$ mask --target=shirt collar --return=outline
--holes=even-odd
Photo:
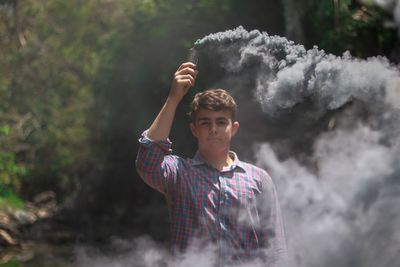
[[[228,169],[224,169],[223,172],[228,171],[234,170],[237,168],[244,172],[246,172],[246,170],[243,162],[239,160],[238,156],[237,155],[234,151],[229,151],[229,154],[232,159],[233,157],[233,160],[232,164]],[[204,164],[209,165],[203,157],[199,151],[197,151],[194,156],[192,160],[192,165],[195,166],[203,165]]]

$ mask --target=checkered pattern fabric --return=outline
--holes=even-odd
[[[165,195],[169,207],[172,232],[172,249],[174,253],[185,252],[192,244],[211,244],[216,248],[220,267],[226,264],[246,262],[255,259],[260,259],[270,264],[265,266],[283,266],[286,259],[286,245],[279,205],[274,185],[270,177],[266,171],[253,165],[240,161],[234,152],[230,152],[234,160],[230,167],[220,171],[208,165],[198,152],[193,159],[184,159],[172,154],[170,140],[158,141],[152,141],[147,136],[146,130],[139,139],[140,145],[136,162],[137,171],[147,184]]]

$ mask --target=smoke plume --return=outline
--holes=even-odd
[[[257,31],[248,32],[242,27],[233,30],[212,34],[196,42],[197,49],[207,56],[218,59],[219,68],[224,69],[224,79],[217,84],[230,89],[240,99],[244,91],[249,92],[253,100],[262,110],[263,115],[256,116],[257,107],[239,103],[240,112],[265,119],[257,122],[261,133],[270,127],[276,127],[262,137],[255,135],[258,144],[254,144],[257,163],[269,171],[277,186],[285,221],[290,257],[290,265],[294,267],[363,266],[379,267],[400,266],[397,257],[400,253],[400,171],[399,163],[400,125],[400,70],[385,58],[379,56],[363,60],[353,57],[347,52],[340,57],[328,54],[316,47],[307,51],[304,47],[279,36],[273,36]],[[302,136],[300,140],[290,140],[292,136]],[[244,121],[252,118],[243,116]]]

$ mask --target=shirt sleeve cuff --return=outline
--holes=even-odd
[[[148,129],[144,131],[139,139],[139,143],[145,147],[148,147],[154,145],[158,146],[163,150],[167,152],[172,152],[172,143],[168,137],[166,140],[159,140],[155,141],[150,139],[148,136]]]

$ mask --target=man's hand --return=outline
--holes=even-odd
[[[148,131],[148,137],[152,140],[166,140],[170,132],[177,106],[190,87],[194,86],[196,77],[198,72],[195,64],[188,62],[182,64],[175,73],[169,95],[164,105],[156,118],[153,122]]]
[[[198,72],[196,69],[196,65],[190,62],[186,62],[181,65],[176,72],[175,72],[170,91],[169,95],[169,99],[177,102],[178,104],[187,92],[188,92],[189,88],[193,87],[195,84],[195,80],[197,76]]]

